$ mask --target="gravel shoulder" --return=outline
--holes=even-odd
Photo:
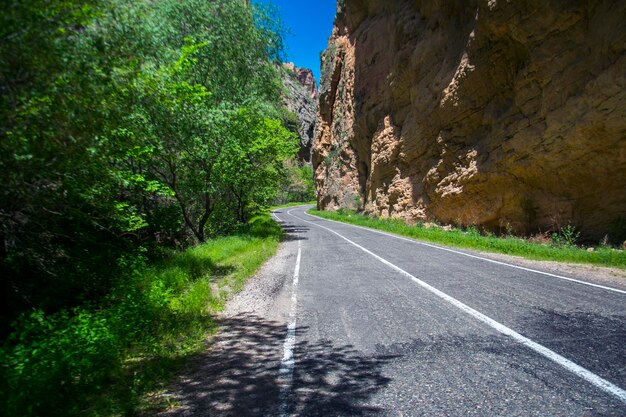
[[[172,398],[173,406],[160,416],[198,417],[210,415],[229,416],[258,415],[276,415],[280,387],[277,380],[278,371],[280,366],[290,304],[291,286],[297,243],[288,236],[286,240],[281,243],[275,256],[268,260],[255,275],[248,280],[242,291],[232,297],[226,304],[224,311],[217,316],[216,321],[219,327],[219,332],[208,341],[206,351],[191,357],[179,378],[170,388],[168,396]]]
[[[286,323],[288,312],[291,288],[290,283],[289,265],[293,266],[295,262],[292,240],[281,242],[276,255],[266,262],[257,273],[247,281],[242,291],[234,295],[226,304],[224,311],[220,313],[219,317],[228,318],[241,314],[254,314],[270,320],[280,321]]]
[[[611,286],[620,289],[626,289],[626,270],[618,268],[603,267],[595,265],[548,261],[543,261],[531,260],[521,257],[489,252],[477,252],[483,257],[524,267],[562,275],[573,278],[591,282],[597,284]]]

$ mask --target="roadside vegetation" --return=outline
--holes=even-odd
[[[236,234],[211,240],[183,251],[173,252],[159,261],[149,265],[143,258],[127,259],[125,280],[118,283],[102,300],[52,314],[37,310],[22,315],[15,326],[19,330],[11,335],[9,342],[0,351],[3,367],[0,384],[2,415],[38,416],[97,415],[133,415],[139,412],[167,408],[168,398],[159,394],[171,376],[179,370],[185,359],[204,348],[206,339],[215,329],[213,315],[222,310],[228,297],[242,288],[245,281],[276,251],[281,234],[281,228],[266,214],[255,217]]]
[[[302,163],[294,158],[285,161],[285,168],[286,174],[282,182],[278,193],[274,201],[275,204],[293,203],[303,204],[302,202],[313,201],[315,198],[315,189],[312,166],[306,163]]]
[[[447,229],[436,225],[427,226],[423,223],[418,223],[414,226],[408,225],[403,220],[377,218],[361,214],[351,210],[327,211],[322,211],[310,209],[311,214],[324,218],[380,230],[404,236],[444,245],[489,252],[493,252],[524,257],[529,259],[592,264],[611,267],[626,268],[626,252],[608,245],[602,245],[592,249],[575,246],[576,230],[567,226],[551,237],[547,243],[536,243],[523,238],[511,236],[497,236],[493,234],[479,231],[476,227],[458,228]]]
[[[277,200],[286,177],[302,175],[302,168],[289,166],[298,144],[295,135],[286,127],[294,121],[282,104],[279,68],[282,46],[280,24],[269,10],[237,0],[52,0],[26,0],[6,3],[0,15],[0,327],[0,414],[17,416],[134,415],[143,407],[142,398],[157,389],[181,360],[198,349],[212,328],[211,315],[221,309],[228,294],[233,293],[276,250],[281,230],[263,209]]]

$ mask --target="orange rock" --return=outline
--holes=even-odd
[[[322,57],[322,75],[313,156],[319,208],[332,209],[343,207],[358,208],[377,215],[403,218],[410,221],[430,220],[521,232],[556,230],[564,224],[573,224],[587,236],[599,238],[610,231],[611,222],[626,213],[626,36],[621,16],[626,15],[626,2],[598,2],[592,3],[475,1],[456,2],[393,0],[348,0],[339,8],[328,47]]]

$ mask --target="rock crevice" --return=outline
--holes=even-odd
[[[299,137],[299,149],[297,155],[300,162],[308,164],[311,160],[311,150],[315,129],[318,95],[318,90],[317,83],[310,69],[297,67],[292,63],[284,63],[283,68],[282,77],[285,88],[285,94],[283,98],[284,103],[288,110],[296,115],[297,121],[296,129]]]

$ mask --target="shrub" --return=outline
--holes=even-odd
[[[222,290],[211,291],[215,283],[236,292],[262,263],[274,253],[282,230],[266,213],[253,218],[247,227],[239,230],[240,235],[221,238],[179,253],[171,253],[169,258],[151,266],[140,256],[122,258],[118,264],[125,273],[119,283],[100,304],[86,303],[79,307],[48,314],[38,310],[22,314],[13,325],[14,331],[0,348],[0,415],[15,416],[51,416],[135,414],[142,395],[154,389],[168,377],[188,354],[202,347],[207,333],[213,329],[211,314],[223,308],[226,297]]]
[[[112,330],[108,314],[101,312],[90,312],[85,309],[76,309],[70,313],[62,312],[52,315],[46,315],[39,310],[21,316],[15,327],[19,330],[11,335],[10,345],[6,345],[1,349],[2,362],[7,365],[2,372],[2,401],[5,415],[63,415],[68,412],[73,415],[83,408],[84,404],[81,400],[87,395],[95,393],[104,387],[107,377],[119,369],[120,363],[117,357],[118,339]],[[70,398],[77,399],[70,404],[61,405]]]

